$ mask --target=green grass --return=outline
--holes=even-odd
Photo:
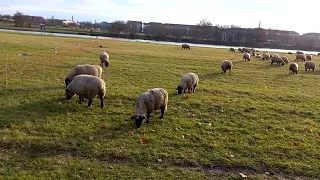
[[[312,72],[303,72],[303,62],[299,62],[301,72],[296,75],[288,75],[288,65],[282,66],[270,65],[270,61],[254,60],[242,63],[242,53],[230,53],[227,49],[220,49],[193,47],[189,50],[183,50],[178,46],[108,40],[101,40],[105,48],[99,48],[97,40],[87,39],[30,35],[7,33],[0,33],[0,178],[39,179],[97,179],[241,179],[240,172],[252,179],[279,178],[320,178],[320,172],[320,121],[320,96],[318,95],[320,82],[320,71]],[[110,53],[111,62],[108,68],[104,67],[103,78],[107,84],[107,93],[104,110],[99,107],[99,99],[94,99],[93,107],[89,108],[84,104],[79,105],[76,96],[69,101],[65,100],[64,91],[64,78],[75,64],[99,64],[98,53],[103,50]],[[154,87],[164,87],[169,93],[168,110],[163,120],[158,120],[159,110],[152,114],[148,125],[143,123],[139,130],[129,118],[135,113],[135,103],[138,95]],[[189,100],[175,91],[182,75],[193,71],[200,76],[199,87]],[[221,75],[220,64],[223,59],[233,60],[234,68],[231,75]],[[5,84],[5,64],[6,54],[8,54],[8,84]],[[145,145],[138,143],[141,136],[149,140]],[[30,56],[19,56],[20,53],[30,53]],[[314,61],[319,64],[320,58],[314,56]],[[290,60],[294,60],[294,55],[288,55]],[[57,53],[50,48],[57,47]],[[134,131],[134,135],[130,136],[130,131]]]

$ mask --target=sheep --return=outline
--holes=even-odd
[[[226,71],[229,70],[229,73],[230,75],[232,70],[233,64],[231,61],[225,60],[224,61],[223,60],[221,64],[222,74],[226,74]]]
[[[276,57],[282,58],[277,54],[273,55]]]
[[[312,61],[306,61],[305,64],[305,68],[306,72],[308,69],[310,71],[312,69],[314,71],[316,67],[316,63]]]
[[[101,52],[99,56],[100,56],[100,60],[101,64],[99,65],[103,66],[104,63],[107,68],[109,65],[109,54],[106,52]]]
[[[79,103],[82,104],[83,100],[83,98],[87,98],[89,100],[88,105],[89,108],[92,104],[92,99],[99,95],[100,100],[102,109],[104,106],[103,98],[105,97],[106,91],[106,84],[102,78],[90,75],[78,75],[73,78],[72,82],[68,85],[65,91],[67,101],[68,100],[70,100],[76,93],[79,97]]]
[[[180,95],[181,94],[183,90],[184,94],[186,89],[188,90],[188,93],[195,93],[195,90],[198,85],[199,79],[198,75],[194,73],[190,72],[191,73],[186,74],[182,77],[179,85],[176,89]]]
[[[271,58],[270,53],[264,53],[263,56],[262,60],[269,60]]]
[[[256,55],[255,58],[261,59],[263,57],[260,55]]]
[[[250,49],[246,48],[242,48],[242,52],[250,53]]]
[[[93,65],[86,64],[82,65],[78,65],[74,66],[72,70],[67,76],[65,80],[65,84],[66,86],[72,81],[74,77],[81,74],[97,76],[97,77],[101,77],[102,75],[102,68],[98,65]]]
[[[288,57],[284,56],[281,57],[283,61],[287,64],[289,63]]]
[[[271,66],[273,63],[277,63],[280,67],[280,63],[282,66],[285,64],[283,60],[282,59],[282,58],[275,56],[271,58]]]
[[[312,59],[312,55],[308,54],[307,53],[306,58],[311,61]]]
[[[187,44],[182,44],[182,49],[190,49],[190,46]]]
[[[241,52],[242,52],[242,48],[238,48],[238,51]]]
[[[250,54],[248,53],[244,53],[243,56],[243,61],[247,61],[246,60],[250,61]]]
[[[303,54],[305,53],[301,51],[297,51],[296,54]]]
[[[234,52],[236,52],[234,48],[230,48],[229,51]]]
[[[289,69],[289,73],[290,75],[292,71],[293,75],[294,73],[297,74],[298,70],[298,64],[293,62],[291,64],[290,62]]]
[[[135,115],[131,117],[131,120],[135,120],[137,128],[140,128],[141,125],[143,120],[146,119],[146,123],[149,123],[149,118],[151,113],[155,110],[156,110],[160,109],[161,111],[160,119],[162,119],[167,109],[168,99],[168,93],[165,89],[161,88],[154,88],[152,89],[147,91],[140,95],[138,98],[136,106],[136,111]]]
[[[298,54],[297,53],[296,58],[295,60],[298,61],[300,59],[304,61],[306,61],[306,55],[304,54]]]

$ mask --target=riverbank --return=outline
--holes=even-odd
[[[240,43],[220,41],[216,41],[200,39],[183,38],[179,38],[163,36],[155,36],[147,35],[140,33],[134,35],[121,33],[120,34],[114,33],[98,30],[93,30],[91,33],[89,29],[71,28],[56,28],[48,27],[45,32],[50,33],[60,33],[78,35],[96,36],[116,38],[133,39],[160,41],[170,42],[185,43],[199,44],[208,45],[231,46],[240,47],[265,48],[274,49],[293,50],[310,51],[320,51],[319,47],[300,46],[302,45],[291,46],[274,43],[267,44],[265,43],[255,43],[251,44],[247,43]],[[16,30],[23,31],[27,31],[40,32],[39,28],[33,27],[27,28],[29,27],[25,27],[3,26],[5,27],[0,27],[0,29]]]

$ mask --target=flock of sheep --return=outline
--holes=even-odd
[[[239,48],[238,51],[244,53],[243,56],[243,60],[246,61],[250,61],[251,59],[251,55],[258,59],[266,60],[270,60],[271,58],[271,65],[275,63],[280,66],[281,65],[288,64],[289,64],[289,72],[290,75],[292,73],[297,75],[299,67],[297,63],[295,62],[291,62],[290,65],[288,57],[284,56],[282,56],[282,57],[277,54],[272,55],[270,52],[266,53],[261,54],[263,55],[257,54],[256,54],[258,51],[254,49],[244,48]],[[303,52],[299,51],[297,51],[295,61],[302,60],[305,62],[305,71],[310,70],[314,71],[316,68],[316,64],[312,59],[312,55],[308,54],[304,54]],[[221,65],[222,71],[222,73],[224,73],[229,69],[231,73],[232,66],[232,62],[228,61],[230,62],[223,61]],[[233,48],[230,48],[230,51],[235,52],[237,51]]]
[[[107,52],[101,52],[99,56],[100,60],[100,65],[91,65],[87,64],[74,66],[70,73],[66,76],[65,82],[66,88],[65,93],[67,99],[71,99],[74,95],[78,95],[80,104],[82,103],[84,98],[88,99],[88,106],[92,106],[92,100],[97,96],[99,96],[102,109],[104,106],[103,98],[104,99],[106,92],[106,82],[102,79],[103,65],[107,67],[109,66],[109,56]],[[161,110],[160,120],[162,119],[167,109],[168,99],[168,92],[162,88],[153,88],[141,94],[137,99],[135,115],[130,118],[135,121],[138,129],[144,120],[149,123],[150,114],[155,110]],[[255,58],[259,58],[263,60],[271,60],[271,65],[275,63],[282,66],[289,63],[288,57],[281,57],[277,54],[273,55],[270,53],[263,53],[263,55],[256,54],[258,51],[246,48],[239,48],[238,51],[243,52],[243,61],[250,61],[252,54]],[[189,93],[195,93],[195,89],[197,88],[199,82],[199,78],[197,74],[191,72],[181,77],[180,83],[176,89],[179,94],[188,92]],[[312,61],[312,56],[304,54],[303,52],[297,52],[296,56],[296,60],[301,60],[305,61],[305,67],[306,71],[311,69],[314,71],[316,64]],[[221,63],[221,69],[223,74],[226,74],[228,69],[230,75],[234,64],[228,60],[223,60]],[[294,62],[289,64],[289,75],[291,72],[297,74],[298,70],[298,64]],[[189,44],[182,44],[182,49],[190,49]],[[236,52],[234,48],[230,48],[230,51]]]

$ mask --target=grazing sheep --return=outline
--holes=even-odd
[[[250,49],[246,48],[242,48],[242,52],[250,53]]]
[[[222,74],[226,74],[226,71],[229,70],[229,73],[230,75],[232,70],[233,64],[231,61],[225,60],[224,61],[223,60],[221,64]]]
[[[296,58],[295,60],[298,61],[300,59],[304,61],[306,61],[306,55],[304,54],[298,54],[297,53]]]
[[[312,55],[308,54],[307,53],[306,58],[311,61],[312,59]]]
[[[282,57],[281,57],[283,61],[287,64],[289,63],[289,61],[288,57],[284,56]]]
[[[264,53],[262,59],[263,60],[268,60],[272,57],[270,57],[270,53]]]
[[[276,64],[280,66],[281,63],[282,67],[285,63],[282,58],[275,56],[271,58],[271,65],[274,63],[278,63]]]
[[[198,75],[194,73],[193,74],[192,72],[187,74],[182,77],[179,85],[176,89],[180,95],[181,94],[183,90],[184,94],[186,89],[188,90],[188,93],[195,93],[195,90],[198,85],[199,79]]]
[[[275,54],[274,57],[277,57],[282,58],[277,54]]]
[[[311,68],[313,72],[314,71],[316,67],[316,63],[312,61],[306,61],[305,64],[305,68],[306,72],[308,69],[310,72]]]
[[[101,108],[105,107],[104,106],[103,99],[106,93],[106,85],[103,79],[100,78],[95,76],[89,75],[78,75],[73,78],[72,82],[68,85],[65,91],[66,97],[69,101],[76,93],[79,97],[79,99],[80,105],[83,101],[83,98],[87,98],[89,100],[88,105],[88,106],[92,106],[92,101],[98,94],[101,102]]]
[[[72,70],[67,76],[65,80],[66,87],[71,81],[72,81],[74,77],[81,74],[97,76],[97,77],[101,77],[102,73],[102,68],[98,65],[93,65],[86,64],[82,65],[78,65],[74,66]]]
[[[305,53],[301,51],[297,51],[296,54],[303,54]]]
[[[230,48],[229,51],[234,52],[236,52],[234,48]]]
[[[241,52],[242,52],[242,48],[238,48],[238,51]]]
[[[243,61],[247,61],[246,60],[250,61],[251,60],[250,57],[251,55],[248,53],[244,53],[243,56]]]
[[[262,59],[262,56],[260,55],[256,55],[255,58],[260,59]]]
[[[101,52],[99,56],[100,56],[100,60],[101,64],[100,63],[101,67],[104,63],[107,68],[109,65],[109,54],[106,52]]]
[[[291,64],[290,62],[289,69],[289,73],[290,75],[292,71],[293,75],[294,73],[297,74],[298,70],[298,64],[293,62]]]
[[[136,107],[136,111],[135,115],[130,118],[133,120],[135,120],[137,128],[140,128],[141,125],[143,120],[146,119],[146,123],[149,123],[149,118],[151,113],[155,110],[156,110],[160,109],[161,111],[160,119],[162,119],[167,109],[168,99],[168,93],[165,89],[161,88],[154,88],[152,89],[147,91],[139,96],[137,102]]]
[[[190,46],[187,44],[182,44],[182,49],[190,49]]]

